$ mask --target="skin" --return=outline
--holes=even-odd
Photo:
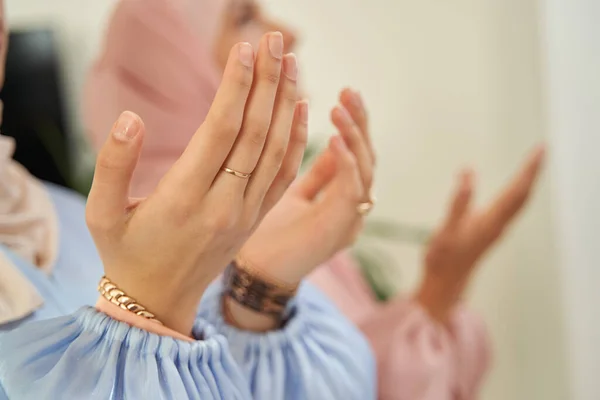
[[[223,79],[205,122],[200,126],[183,154],[161,181],[155,191],[145,199],[130,199],[128,195],[131,178],[139,156],[144,133],[143,122],[134,114],[126,112],[118,120],[98,156],[95,175],[86,210],[87,223],[103,261],[106,275],[126,293],[148,309],[169,328],[189,336],[204,288],[226,267],[265,215],[282,195],[295,177],[301,161],[306,141],[306,102],[296,102],[297,92],[293,69],[294,56],[284,55],[281,34],[271,33],[263,36],[255,56],[251,46],[245,43],[236,44],[230,52]],[[251,179],[243,179],[221,171],[224,164],[240,170],[253,172]]]
[[[355,211],[358,203],[370,200],[376,157],[369,130],[368,115],[361,96],[349,88],[340,93],[339,104],[331,111],[331,119],[344,145],[352,154],[353,162],[334,158],[337,139],[333,139],[308,174],[296,181],[240,250],[239,256],[266,280],[296,285],[317,267],[354,242],[363,225],[363,218]],[[444,322],[462,294],[483,256],[500,239],[501,235],[524,207],[539,173],[544,157],[543,149],[536,149],[527,159],[523,168],[497,199],[478,211],[471,210],[470,201],[473,190],[472,173],[463,172],[446,221],[437,230],[425,253],[423,281],[415,293],[415,297],[434,319]],[[292,51],[297,39],[288,27],[267,17],[258,4],[252,0],[232,0],[226,9],[214,47],[217,64],[222,66],[227,47],[234,41],[255,42],[265,30],[273,29],[283,32],[286,51]],[[262,331],[276,328],[276,320],[227,301],[234,325],[251,330]]]
[[[285,24],[269,17],[258,3],[252,0],[229,0],[221,17],[220,26],[213,47],[213,53],[218,66],[223,70],[226,64],[229,51],[234,44],[240,42],[247,42],[256,48],[262,36],[266,33],[272,31],[278,31],[282,33],[284,40],[284,53],[294,52],[297,41],[297,37],[291,28]]]

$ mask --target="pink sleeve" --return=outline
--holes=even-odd
[[[377,359],[379,380],[379,399],[386,400],[475,400],[489,362],[490,350],[487,333],[482,322],[478,317],[461,306],[455,310],[447,327],[431,319],[427,313],[419,304],[409,300],[397,299],[359,323],[362,331],[368,338]]]
[[[462,306],[457,307],[447,325],[442,325],[431,319],[425,310],[416,302],[404,299],[398,299],[386,304],[377,303],[351,258],[345,254],[337,255],[331,264],[322,267],[312,275],[310,280],[328,294],[344,314],[359,326],[370,342],[378,363],[379,400],[475,400],[490,361],[490,345],[485,325],[479,317]]]

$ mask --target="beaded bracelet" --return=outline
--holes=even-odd
[[[253,267],[239,259],[237,259],[228,266],[224,274],[224,295],[229,297],[241,305],[263,314],[267,314],[280,320],[282,319],[288,303],[294,297],[297,290],[297,285],[289,285],[263,278]]]

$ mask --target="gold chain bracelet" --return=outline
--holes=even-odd
[[[163,325],[155,316],[154,314],[150,312],[142,305],[138,304],[136,300],[126,295],[126,293],[118,288],[118,287],[105,276],[103,276],[100,281],[98,286],[98,290],[103,297],[112,303],[118,306],[122,309],[133,313],[158,324]]]

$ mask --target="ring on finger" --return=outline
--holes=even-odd
[[[244,173],[227,167],[223,167],[222,170],[224,172],[239,178],[244,179],[248,179],[251,177],[252,173]]]
[[[375,206],[375,202],[376,202],[375,198],[371,196],[369,200],[365,202],[359,203],[357,207],[357,211],[361,216],[365,216],[369,214]]]

